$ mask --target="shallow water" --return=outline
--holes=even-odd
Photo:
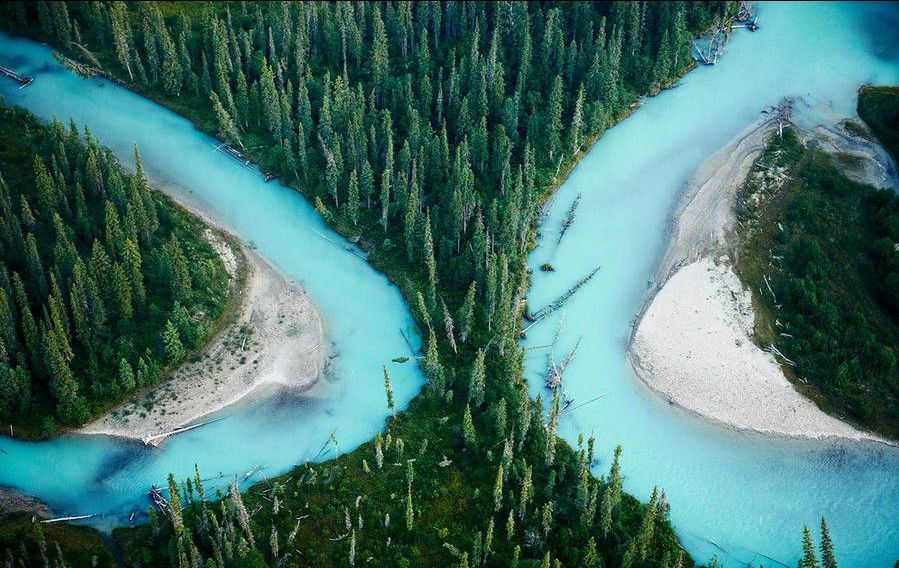
[[[333,445],[321,451],[333,430],[343,452],[373,437],[388,414],[381,367],[386,363],[391,373],[396,403],[402,409],[425,382],[415,363],[395,364],[390,359],[410,353],[400,330],[409,330],[413,342],[420,343],[410,314],[398,289],[360,258],[343,249],[350,244],[328,228],[311,206],[297,192],[264,179],[215,148],[215,141],[178,116],[141,97],[103,80],[83,80],[56,64],[46,47],[0,34],[0,63],[37,77],[29,87],[20,91],[12,81],[0,80],[0,93],[11,103],[24,106],[43,119],[73,117],[78,125],[85,125],[129,167],[133,165],[132,145],[137,142],[146,170],[154,186],[197,205],[231,231],[253,245],[287,275],[303,284],[322,314],[331,352],[338,355],[330,364],[333,376],[304,395],[261,399],[222,411],[226,419],[174,437],[158,450],[104,436],[66,436],[47,442],[27,443],[0,437],[0,483],[41,498],[60,514],[100,514],[90,521],[104,528],[123,523],[133,510],[145,510],[149,503],[145,495],[151,484],[164,484],[169,471],[185,478],[198,463],[202,474],[223,484],[261,465],[266,468],[251,479],[283,472],[294,464],[335,455]]]
[[[760,32],[737,32],[716,66],[692,71],[673,89],[645,101],[639,111],[606,134],[574,170],[557,195],[543,227],[544,239],[528,261],[535,272],[528,302],[536,308],[546,304],[593,267],[601,265],[601,272],[566,306],[558,356],[563,356],[581,336],[580,350],[565,374],[566,388],[577,404],[603,394],[604,398],[567,414],[559,427],[563,436],[574,443],[579,432],[596,434],[603,461],[595,471],[605,472],[614,445],[622,443],[626,489],[646,500],[655,483],[666,489],[672,506],[671,517],[689,552],[704,562],[717,553],[728,566],[795,564],[801,549],[802,523],[816,527],[825,514],[838,547],[840,566],[891,566],[899,557],[899,449],[873,444],[787,440],[725,429],[670,406],[633,377],[625,361],[625,351],[634,315],[638,312],[667,241],[666,226],[684,185],[705,159],[762,116],[759,112],[788,95],[798,97],[797,119],[804,127],[855,115],[856,89],[861,83],[899,84],[899,4],[763,4],[760,8]],[[533,393],[540,392],[547,350],[528,351],[527,374]],[[532,329],[525,345],[534,347],[550,343],[562,313]],[[555,236],[569,205],[580,192],[582,199],[575,221],[558,248]],[[557,272],[544,274],[537,267],[551,261]]]
[[[552,261],[557,273],[535,272],[530,305],[541,306],[599,263],[603,270],[567,307],[562,350],[583,336],[581,350],[566,373],[567,388],[577,401],[606,397],[566,415],[559,429],[572,442],[580,431],[597,434],[602,473],[615,444],[624,444],[625,488],[645,499],[656,482],[667,490],[676,527],[690,553],[702,561],[718,553],[731,567],[754,562],[795,564],[803,521],[814,525],[826,513],[844,566],[886,566],[899,556],[899,450],[873,444],[797,441],[736,432],[708,423],[667,405],[630,376],[624,354],[631,324],[666,242],[665,228],[682,186],[704,160],[785,95],[801,95],[808,105],[801,117],[805,122],[853,115],[858,83],[899,83],[896,5],[762,5],[760,33],[738,33],[715,68],[698,68],[673,89],[647,101],[638,112],[603,137],[563,185],[543,229],[548,237],[529,259],[532,267]],[[261,179],[212,149],[212,141],[175,115],[105,81],[83,81],[58,68],[44,47],[0,35],[0,63],[37,75],[35,83],[22,92],[6,81],[0,82],[0,94],[44,117],[73,115],[130,164],[130,145],[137,140],[152,181],[172,193],[196,200],[291,276],[303,282],[320,308],[340,354],[337,378],[302,399],[258,403],[227,411],[229,419],[179,436],[157,451],[104,438],[70,436],[34,445],[1,438],[0,481],[49,501],[61,513],[104,512],[104,525],[120,522],[136,505],[145,508],[144,491],[171,470],[183,476],[198,461],[206,475],[234,476],[263,463],[266,476],[315,455],[335,427],[344,451],[371,437],[386,415],[379,369],[384,361],[409,351],[396,329],[412,325],[398,291],[360,260],[317,237],[312,228],[338,239],[296,193]],[[408,364],[391,366],[398,401],[404,405],[423,383],[420,374]],[[569,203],[582,191],[583,199],[576,220],[557,250],[552,237]],[[531,330],[526,346],[545,345],[555,329],[557,316]],[[533,350],[528,357],[528,377],[537,393],[546,351]]]

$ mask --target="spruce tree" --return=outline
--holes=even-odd
[[[807,525],[804,525],[803,530],[803,555],[798,564],[799,568],[821,568],[815,551],[815,547],[810,530]]]
[[[476,354],[474,362],[471,371],[469,386],[469,400],[475,407],[479,407],[484,402],[485,392],[485,380],[486,376],[485,359],[485,354],[483,350],[479,349]]]
[[[348,188],[347,203],[346,201],[347,212],[350,219],[354,226],[356,226],[358,221],[359,199],[359,182],[356,170],[353,170],[350,174]]]
[[[386,365],[384,365],[383,368],[384,383],[388,409],[395,418],[396,416],[396,408],[395,410],[393,391],[390,377],[387,370]]]
[[[471,412],[470,405],[466,405],[463,417],[462,426],[463,434],[463,438],[466,446],[470,448],[474,446],[477,438]]]
[[[823,568],[838,568],[838,564],[836,559],[834,547],[830,534],[828,526],[824,517],[822,515],[821,524],[821,542],[820,546],[821,550]]]
[[[170,319],[166,323],[162,339],[166,355],[170,361],[177,361],[182,357],[184,350],[178,330],[174,325]]]

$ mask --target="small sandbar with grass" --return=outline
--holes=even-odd
[[[689,184],[671,226],[671,241],[659,271],[657,287],[653,290],[631,338],[628,357],[636,375],[672,404],[730,427],[769,434],[806,438],[835,438],[884,441],[884,439],[841,420],[843,412],[826,413],[809,396],[808,384],[792,359],[791,337],[779,303],[770,310],[763,300],[774,293],[774,267],[784,259],[776,254],[765,262],[755,280],[746,271],[751,262],[746,244],[756,224],[743,210],[777,205],[788,197],[785,188],[795,183],[802,165],[781,150],[777,141],[801,135],[806,146],[823,148],[838,157],[853,153],[853,177],[872,183],[882,182],[889,168],[882,167],[884,154],[836,127],[805,132],[790,126],[791,103],[787,101],[706,161]],[[783,233],[785,225],[774,220],[773,233]],[[772,255],[767,244],[756,256],[767,258]]]

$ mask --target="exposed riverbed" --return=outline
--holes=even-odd
[[[534,273],[528,304],[536,311],[598,264],[602,271],[566,305],[557,356],[562,356],[581,338],[580,349],[565,374],[565,390],[575,401],[559,427],[563,437],[574,443],[580,432],[596,434],[601,450],[597,473],[606,472],[614,445],[622,443],[625,489],[646,500],[655,483],[666,489],[676,530],[694,557],[704,562],[716,554],[730,566],[745,563],[794,566],[801,551],[802,523],[815,527],[825,514],[836,541],[841,566],[888,566],[899,557],[899,450],[876,442],[800,440],[732,430],[670,404],[633,375],[625,357],[634,321],[651,292],[671,234],[671,218],[682,193],[701,165],[787,96],[796,98],[795,121],[806,130],[854,116],[858,86],[863,83],[899,84],[899,47],[895,31],[899,24],[896,4],[763,3],[758,7],[760,30],[754,34],[738,30],[714,67],[702,67],[688,74],[675,88],[646,100],[632,116],[605,134],[561,187],[541,231],[545,237],[528,262]],[[528,332],[527,374],[534,394],[542,390],[547,351],[536,347],[551,343],[561,312]],[[555,238],[568,207],[581,194],[576,219],[557,248]],[[543,273],[538,267],[551,262],[557,272]],[[577,408],[600,394],[601,400]]]
[[[351,244],[329,229],[309,204],[293,190],[271,181],[215,149],[216,141],[195,129],[190,122],[131,92],[100,79],[83,80],[57,64],[46,46],[0,34],[0,63],[36,77],[33,83],[21,91],[13,81],[0,80],[0,93],[9,103],[23,106],[46,121],[55,116],[87,126],[128,168],[133,165],[133,145],[137,142],[150,183],[249,244],[279,271],[300,285],[320,313],[330,343],[317,347],[326,353],[325,378],[303,393],[272,395],[271,389],[256,389],[249,397],[213,416],[225,419],[170,438],[160,449],[108,436],[67,435],[47,442],[30,443],[0,438],[0,483],[43,500],[59,515],[96,514],[90,521],[103,529],[125,523],[132,511],[144,512],[149,504],[145,494],[152,484],[163,485],[169,472],[182,479],[192,473],[195,462],[211,484],[221,486],[238,478],[247,483],[281,472],[300,462],[333,456],[337,448],[326,444],[333,430],[343,452],[373,437],[388,415],[381,368],[386,363],[391,374],[396,405],[402,409],[420,389],[425,379],[413,363],[395,364],[390,359],[410,355],[403,331],[417,342],[413,321],[398,289],[360,257],[345,249]]]

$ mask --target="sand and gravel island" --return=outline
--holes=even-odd
[[[230,277],[230,285],[239,305],[230,322],[196,355],[173,370],[158,385],[76,431],[82,434],[101,434],[139,440],[151,444],[159,444],[172,432],[193,424],[203,423],[203,419],[265,387],[277,391],[301,392],[310,388],[323,376],[328,346],[321,316],[307,293],[297,284],[289,279],[248,246],[220,230],[207,228],[204,235],[220,256]],[[194,206],[188,207],[212,226],[212,221]]]
[[[789,107],[786,103],[777,109],[769,109],[767,115],[706,161],[685,188],[670,227],[670,242],[629,342],[628,358],[635,375],[672,404],[732,428],[776,435],[805,438],[836,438],[885,442],[884,438],[861,430],[826,413],[795,389],[781,368],[782,356],[773,346],[765,349],[756,344],[756,315],[751,292],[743,285],[734,268],[734,255],[737,242],[735,204],[740,189],[766,145],[766,140],[789,122]],[[855,171],[846,173],[859,181],[884,182],[893,174],[882,164],[883,153],[842,131],[818,129],[801,134],[807,139],[825,143],[857,157]],[[768,176],[785,175],[785,172],[768,172]]]

